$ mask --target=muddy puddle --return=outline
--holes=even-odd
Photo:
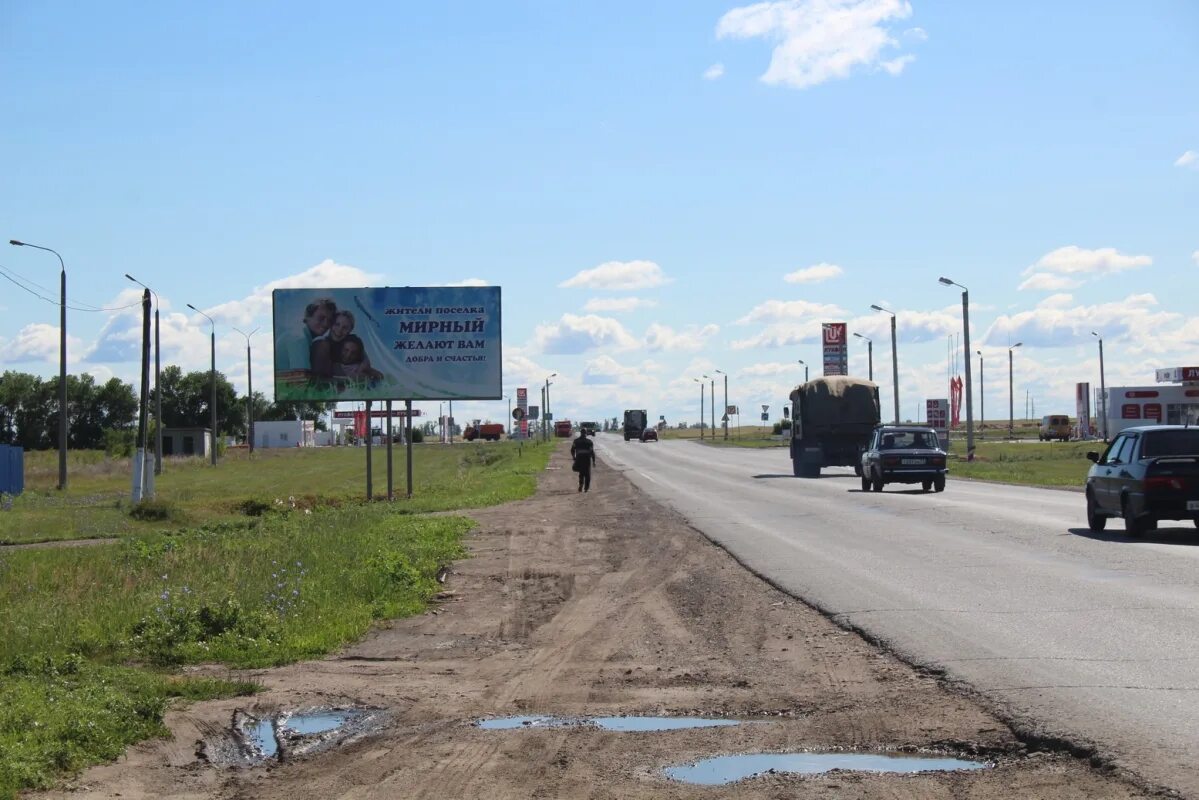
[[[763,774],[780,774],[815,775],[837,770],[863,772],[906,774],[935,771],[964,771],[984,769],[993,765],[986,762],[940,756],[899,755],[835,752],[801,752],[797,753],[765,753],[721,756],[667,768],[663,772],[669,778],[686,783],[711,786],[728,784]]]
[[[740,724],[737,720],[714,718],[684,717],[654,717],[632,716],[599,717],[514,716],[502,718],[477,720],[476,724],[480,729],[503,730],[539,728],[586,727],[619,732],[652,732],[701,728],[734,726]]]
[[[200,742],[198,753],[212,764],[220,766],[254,766],[299,758],[342,745],[378,730],[386,719],[380,709],[352,707],[278,711],[235,711],[229,727],[212,733]]]

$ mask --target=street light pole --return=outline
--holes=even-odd
[[[984,360],[982,350],[976,351],[979,356],[980,403],[980,437],[983,436],[982,430],[985,426],[985,394],[984,371]]]
[[[1013,350],[1023,345],[1021,341],[1008,348],[1009,360],[1009,438],[1014,438],[1014,412],[1013,367]]]
[[[705,422],[704,405],[704,395],[702,383],[701,379],[696,379],[692,379],[700,385],[700,391],[701,411],[699,419],[700,438],[702,442],[704,438],[704,426]]]
[[[217,463],[217,438],[218,434],[217,423],[215,348],[215,323],[212,318],[189,303],[187,306],[206,318],[210,323],[211,327],[210,342],[211,360],[210,373],[211,395],[211,421],[212,427],[211,440],[211,463],[214,467]]]
[[[549,379],[558,375],[558,373],[553,373],[545,379],[545,390],[543,415],[543,425],[547,427],[546,436],[547,441],[553,434],[552,426],[548,425],[553,421],[550,415],[550,386],[552,385]]]
[[[160,327],[159,323],[160,301],[156,292],[126,272],[125,277],[149,291],[154,296],[155,306],[154,312],[155,360],[155,415],[156,427],[155,460],[154,474],[159,476],[162,472],[162,463],[163,425],[161,409],[161,400],[160,377],[161,373],[160,356]]]
[[[51,248],[28,243],[13,239],[9,243],[13,246],[29,247],[53,253],[60,262],[60,350],[59,417],[59,473],[58,490],[65,491],[67,487],[67,458],[68,418],[66,365],[67,359],[66,275],[64,262],[60,254]]]
[[[891,315],[891,319],[890,323],[892,351],[893,375],[894,415],[895,424],[900,424],[900,413],[897,354],[896,314],[878,305],[871,304],[871,309]]]
[[[873,381],[872,349],[872,339],[866,337],[859,333],[855,332],[853,335],[866,341],[868,345],[868,379]]]
[[[724,393],[724,414],[722,415],[723,429],[723,439],[728,440],[728,393],[727,389],[728,375],[718,368],[715,372],[723,375]]]
[[[807,383],[809,379],[809,368],[805,361],[800,358],[797,363],[804,366],[804,382]]]
[[[973,461],[975,455],[972,406],[972,385],[970,360],[968,356],[970,349],[970,337],[968,307],[968,291],[965,286],[942,276],[938,281],[944,285],[958,286],[963,289],[962,296],[963,320],[963,335],[965,380],[967,429],[967,461]]]
[[[711,426],[712,434],[712,439],[715,440],[715,418],[714,387],[714,378],[710,378],[710,412],[712,427]]]
[[[247,434],[249,453],[254,454],[254,426],[252,380],[252,369],[250,339],[260,328],[256,328],[248,334],[236,328],[233,329],[246,338],[247,361]]]
[[[1108,429],[1107,398],[1105,384],[1105,375],[1103,345],[1103,338],[1096,332],[1092,330],[1092,335],[1098,337],[1101,381],[1102,421],[1102,430],[1104,442],[1108,440]]]

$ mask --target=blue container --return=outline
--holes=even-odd
[[[0,445],[0,492],[15,496],[22,493],[24,486],[24,452],[22,448],[6,445]]]

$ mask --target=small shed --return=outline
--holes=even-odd
[[[282,421],[255,421],[254,426],[255,447],[260,448],[307,447],[316,446],[315,427],[315,422],[311,420],[286,420]]]
[[[210,456],[211,429],[205,427],[189,428],[176,428],[164,427],[163,432],[163,456],[193,456],[206,457]]]

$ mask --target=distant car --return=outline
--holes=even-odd
[[[947,471],[947,455],[941,448],[936,431],[932,428],[917,426],[890,426],[876,427],[861,458],[861,491],[881,492],[887,483],[920,483],[924,491],[944,491]]]
[[[653,428],[647,428],[640,434],[640,439],[642,442],[657,441],[659,439],[657,431]]]
[[[1160,519],[1190,520],[1199,528],[1199,428],[1173,425],[1129,427],[1118,434],[1103,453],[1088,452],[1087,457],[1094,463],[1088,472],[1085,489],[1088,527],[1096,532],[1104,530],[1108,517],[1123,517],[1127,535],[1135,537],[1155,529]]]

